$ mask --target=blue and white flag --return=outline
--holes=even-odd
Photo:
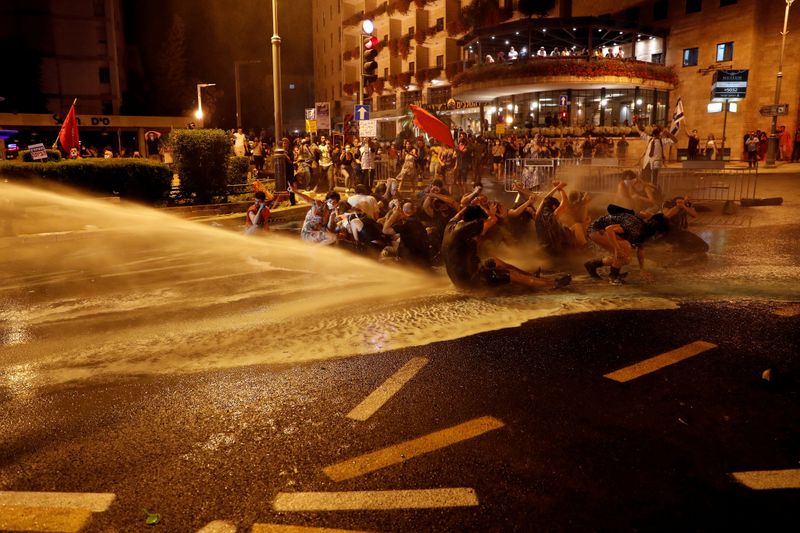
[[[672,123],[670,128],[670,132],[673,136],[677,135],[680,128],[680,125],[684,118],[684,110],[681,97],[678,97],[675,108],[672,118]]]

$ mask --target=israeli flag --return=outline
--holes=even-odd
[[[684,110],[681,97],[678,97],[672,119],[672,123],[671,125],[670,132],[673,136],[677,135],[680,128],[680,124],[684,117]]]

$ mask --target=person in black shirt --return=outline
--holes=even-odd
[[[646,280],[653,277],[644,269],[644,243],[660,234],[668,233],[669,224],[665,216],[659,213],[645,220],[635,215],[632,211],[609,204],[609,214],[600,217],[591,222],[587,231],[589,239],[614,254],[600,259],[590,260],[584,265],[592,278],[600,279],[597,269],[603,266],[610,266],[610,281],[615,284],[621,284],[624,277],[620,271],[622,266],[630,263],[630,257],[635,247],[641,274]]]
[[[417,209],[413,203],[407,202],[401,207],[395,207],[384,222],[383,233],[387,235],[400,235],[400,240],[397,252],[398,258],[418,266],[426,268],[431,266],[431,259],[429,235],[425,227],[416,215]]]
[[[442,245],[442,253],[448,275],[453,283],[460,288],[498,287],[502,285],[515,284],[531,288],[562,287],[570,284],[571,276],[567,275],[551,280],[542,278],[518,268],[495,257],[482,261],[478,254],[478,241],[497,221],[494,204],[490,206],[488,214],[481,206],[471,205],[460,210],[447,224]]]

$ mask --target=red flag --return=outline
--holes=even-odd
[[[72,148],[80,149],[80,142],[76,118],[75,111],[75,103],[74,101],[67,116],[62,125],[58,138],[62,147],[68,154]]]
[[[427,111],[415,105],[409,105],[414,115],[414,124],[419,128],[438,140],[443,144],[453,148],[455,144],[452,135],[448,126],[442,122],[436,117]]]

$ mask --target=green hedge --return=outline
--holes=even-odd
[[[62,159],[60,150],[55,150],[47,149],[46,151],[48,158],[46,162],[54,162],[59,161]],[[20,159],[25,162],[33,162],[32,158],[29,150],[21,150],[20,153]]]
[[[102,194],[119,194],[120,197],[147,202],[156,202],[165,198],[171,189],[172,171],[164,164],[144,159],[121,158],[123,159],[88,159],[66,160],[50,163],[0,162],[0,176],[21,179],[32,179],[39,178]]]
[[[232,156],[228,158],[227,177],[227,184],[238,184],[247,182],[248,173],[250,164],[250,161],[248,157]]]
[[[197,203],[209,203],[213,196],[227,196],[228,172],[228,162],[232,149],[229,137],[222,129],[201,129],[197,130],[181,129],[171,131],[170,142],[172,147],[176,166],[181,182],[181,188],[184,195],[188,197],[194,195]]]

